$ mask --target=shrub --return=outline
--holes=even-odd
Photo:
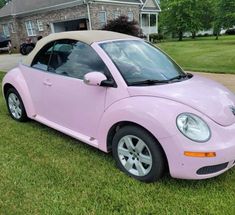
[[[155,33],[153,33],[149,35],[149,38],[151,42],[155,42],[160,41],[164,39],[164,36],[161,34]]]
[[[103,30],[112,31],[126,34],[139,37],[143,37],[144,36],[140,27],[139,26],[138,22],[134,20],[133,21],[129,21],[127,16],[122,15],[116,19],[108,21],[108,23],[101,29]]]
[[[235,35],[235,28],[231,29],[226,30],[225,34],[228,35]]]

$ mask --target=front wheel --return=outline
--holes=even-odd
[[[7,92],[6,95],[6,99],[8,110],[11,116],[14,120],[22,122],[27,120],[28,119],[27,116],[23,102],[19,94],[14,88],[10,88]]]
[[[166,163],[163,150],[157,141],[145,130],[141,128],[134,126],[126,126],[118,130],[113,139],[112,149],[114,158],[115,158],[117,165],[122,171],[136,179],[145,182],[152,182],[157,180],[161,178],[163,174],[165,169]]]

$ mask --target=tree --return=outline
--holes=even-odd
[[[229,28],[234,26],[235,24],[235,1],[233,0],[216,0],[215,7],[215,14],[214,27],[214,31],[216,34],[216,38],[217,40],[220,33],[221,29],[222,28]]]
[[[116,19],[108,21],[108,23],[104,26],[102,30],[105,30],[117,32],[126,34],[139,37],[140,36],[142,35],[142,31],[139,26],[138,22],[134,21],[136,20],[130,21],[129,21],[127,16],[121,16]]]
[[[190,29],[191,34],[192,32],[192,36],[193,40],[196,36],[196,33],[200,30],[207,30],[211,28],[214,17],[213,2],[213,0],[194,0],[190,2],[191,4],[191,8],[190,25],[189,23]]]
[[[5,0],[0,0],[0,8],[1,8],[6,4]]]
[[[177,34],[180,41],[183,39],[183,33],[189,30],[190,15],[190,11],[188,5],[188,1],[190,0],[166,0],[162,2],[162,10],[163,8],[162,16],[162,20],[168,32],[172,32],[172,34]]]
[[[179,40],[182,40],[184,32],[191,32],[194,39],[196,34],[199,30],[208,29],[213,26],[211,25],[213,18],[213,11],[211,6],[212,4],[212,0],[163,0],[162,3],[163,12],[162,13],[163,18],[162,18],[164,25],[169,31],[178,35]]]

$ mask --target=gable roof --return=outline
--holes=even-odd
[[[13,15],[14,16],[30,13],[43,11],[46,10],[61,9],[72,6],[84,4],[84,0],[12,0],[5,6],[1,9],[0,10],[0,17],[4,17]],[[88,2],[97,2],[112,3],[116,3],[137,4],[141,4],[140,0],[85,0]]]
[[[119,3],[125,3],[129,4],[127,3],[132,4],[141,4],[141,0],[94,0],[94,2],[101,2],[112,3],[116,3],[114,2]]]
[[[158,0],[141,0],[143,1],[143,5],[141,9],[143,11],[154,11],[158,12],[161,11],[160,5],[160,1]]]

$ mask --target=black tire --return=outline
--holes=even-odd
[[[28,120],[27,114],[22,100],[18,92],[14,88],[10,88],[10,90],[9,88],[6,94],[6,100],[7,106],[9,113],[13,119],[20,122],[24,122]],[[10,107],[9,100],[9,96],[12,94],[14,94],[17,98],[19,102],[19,106],[22,112],[19,118],[15,116],[14,115],[11,110]]]
[[[156,181],[162,177],[164,173],[166,165],[166,161],[164,153],[159,143],[145,130],[139,127],[135,126],[126,126],[118,130],[113,139],[112,146],[112,148],[113,156],[119,169],[120,169],[128,175],[136,179],[147,183]],[[122,156],[122,155],[118,154],[118,145],[120,148],[121,141],[123,137],[135,137],[131,140],[133,140],[133,145],[136,137],[143,141],[147,147],[143,149],[146,151],[148,157],[152,157],[151,158],[152,163],[149,166],[141,162],[140,161],[140,154],[144,155],[142,152],[138,152],[140,153],[135,155],[132,154],[131,156],[137,156],[135,157],[136,158],[123,156],[122,158],[123,162],[127,162],[130,158],[130,162],[140,162],[136,164],[141,163],[142,167],[146,168],[146,170],[149,169],[149,172],[144,175],[139,175],[133,174],[126,169],[121,161],[121,158],[119,158],[119,155]],[[133,166],[132,170],[135,171],[135,167],[137,172],[138,172],[137,167],[137,165],[133,164]],[[123,147],[126,144],[124,143]],[[136,153],[136,150],[135,152],[132,153]]]
[[[29,46],[26,46],[25,52],[27,56],[34,48],[35,47],[31,45],[27,45]]]

